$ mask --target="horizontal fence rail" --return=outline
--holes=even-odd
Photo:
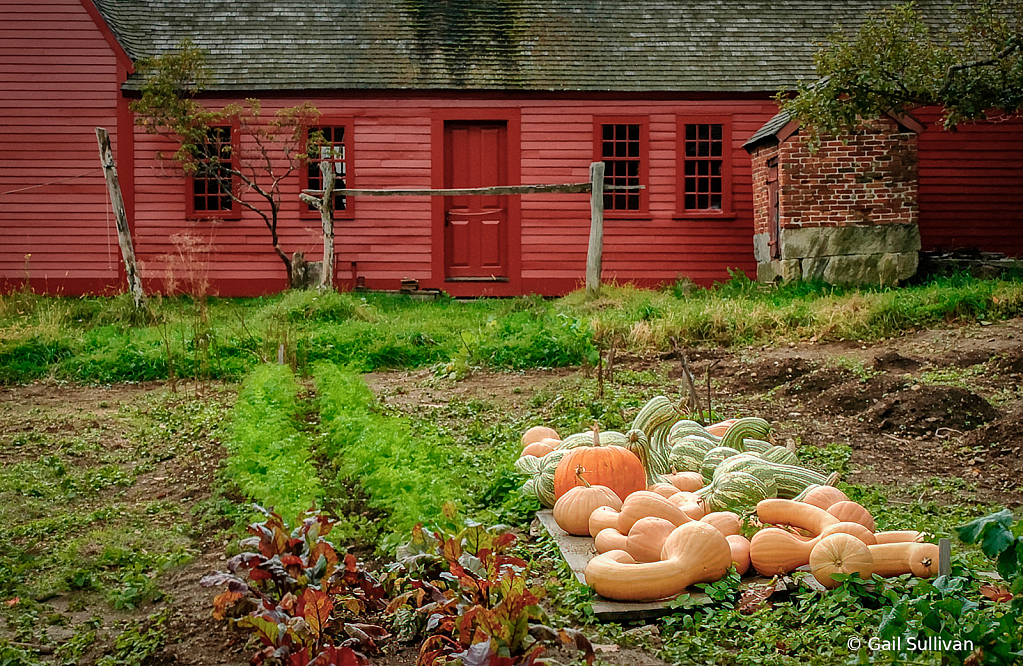
[[[603,162],[595,162],[590,164],[590,181],[581,183],[528,185],[446,189],[330,189],[331,195],[356,196],[499,196],[550,193],[589,193],[591,206],[591,226],[586,263],[586,292],[593,297],[599,296],[603,240],[603,220],[604,214],[603,193],[607,191],[634,191],[646,189],[644,185],[619,186],[607,186],[604,182],[605,166]],[[332,218],[333,212],[324,200],[325,190],[304,189],[298,196],[302,201],[322,212],[326,244],[329,236],[331,251],[333,247]]]

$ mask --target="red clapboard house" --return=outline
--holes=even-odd
[[[131,63],[141,57],[172,51],[186,37],[209,52],[212,84],[202,102],[210,107],[258,96],[266,114],[308,100],[323,114],[318,122],[344,163],[344,185],[349,188],[396,189],[586,182],[591,161],[605,160],[608,184],[643,184],[645,190],[606,194],[604,278],[653,286],[685,278],[704,284],[727,278],[729,269],[755,274],[753,168],[744,144],[778,113],[772,94],[812,75],[812,51],[836,23],[855,26],[866,11],[889,4],[883,0],[678,3],[655,0],[604,1],[580,0],[358,0],[0,0],[0,282],[9,290],[29,279],[34,289],[71,294],[122,289],[123,279],[114,225],[98,160],[94,127],[109,129],[137,254],[151,288],[195,258],[217,294],[236,297],[280,291],[288,281],[261,219],[221,196],[214,183],[195,182],[156,157],[174,145],[135,126],[128,104],[139,88]],[[543,194],[495,197],[347,197],[337,215],[336,284],[393,290],[404,277],[455,295],[561,294],[578,287],[584,275],[589,225],[588,194]],[[935,113],[920,113],[918,219],[923,249],[967,247],[1023,253],[1023,124],[1018,119],[972,126],[952,136],[934,128]],[[298,199],[299,190],[318,185],[304,169],[286,181],[281,226],[282,248],[318,261],[322,248],[318,214]],[[182,256],[183,237],[198,239],[190,258]],[[225,127],[223,141],[245,140]]]

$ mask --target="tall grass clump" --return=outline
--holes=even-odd
[[[392,546],[417,523],[434,523],[442,518],[445,503],[451,502],[464,507],[471,503],[467,490],[484,472],[478,468],[471,452],[454,444],[429,423],[419,421],[415,424],[404,418],[385,414],[362,378],[356,372],[327,363],[319,363],[313,371],[319,400],[322,432],[318,452],[335,475],[357,483],[366,494],[371,508],[384,512],[387,532],[393,533],[381,543],[382,548]]]
[[[1023,281],[1017,277],[983,280],[964,275],[931,278],[923,283],[902,288],[862,288],[840,287],[817,282],[794,282],[778,285],[761,285],[737,273],[730,281],[702,290],[682,281],[658,292],[627,286],[605,286],[601,300],[588,302],[578,293],[564,297],[557,306],[565,312],[591,317],[592,326],[606,338],[618,340],[620,345],[634,351],[703,345],[732,346],[802,340],[873,340],[902,334],[911,330],[944,325],[1016,317],[1023,313]]]
[[[298,395],[299,387],[289,366],[268,364],[256,367],[242,384],[232,415],[227,446],[229,454],[225,472],[249,498],[265,506],[272,506],[290,521],[322,498],[321,484],[311,461],[308,441],[300,430],[296,419],[299,409]]]

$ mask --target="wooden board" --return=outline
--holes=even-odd
[[[555,521],[551,510],[543,510],[537,513],[537,518],[547,532],[555,541],[563,557],[572,570],[579,582],[585,585],[584,571],[587,563],[597,554],[594,548],[592,538],[571,536],[559,527]],[[669,606],[672,599],[641,603],[633,602],[618,602],[595,595],[592,607],[597,620],[608,622],[620,622],[652,619],[670,614],[675,610]],[[744,588],[751,585],[768,583],[769,579],[759,576],[743,579],[740,586]],[[710,601],[708,596],[701,592],[693,592],[686,595],[698,603],[706,603]]]

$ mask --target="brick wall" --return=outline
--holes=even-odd
[[[768,161],[778,155],[779,149],[778,144],[765,144],[756,148],[752,154],[752,174],[754,186],[753,194],[754,216],[754,234],[768,233],[770,217],[770,193],[767,185],[768,177]]]
[[[814,152],[805,137],[797,133],[780,142],[756,146],[751,155],[754,210],[754,254],[758,263],[758,279],[765,281],[797,279],[826,281],[832,283],[891,285],[911,277],[916,271],[920,246],[917,199],[918,185],[917,136],[887,118],[868,123],[843,137],[823,140]],[[778,238],[771,237],[771,190],[768,183],[769,161],[777,157],[779,228]]]
[[[902,130],[894,121],[886,118],[869,123],[840,139],[823,140],[817,152],[812,153],[805,138],[797,134],[777,148],[779,157],[780,207],[782,228],[917,223],[917,149],[916,134]],[[766,191],[766,178],[754,181],[757,187]],[[761,160],[754,158],[754,172]],[[761,167],[766,171],[766,157]]]

